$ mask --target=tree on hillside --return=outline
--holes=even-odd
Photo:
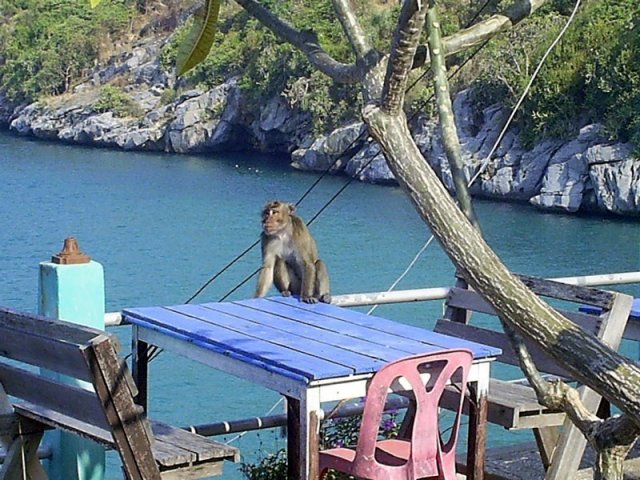
[[[283,40],[302,51],[312,65],[336,82],[360,84],[365,104],[362,115],[372,137],[378,142],[395,177],[465,280],[486,299],[499,314],[520,351],[524,368],[538,392],[542,403],[563,408],[601,455],[596,470],[596,478],[622,479],[622,460],[640,432],[640,368],[579,328],[535,295],[504,265],[454,201],[425,159],[411,136],[403,108],[409,72],[414,68],[436,66],[435,78],[442,82],[445,57],[478,44],[507,29],[512,28],[540,8],[547,0],[519,0],[505,11],[442,39],[434,37],[437,20],[435,16],[430,19],[429,45],[420,45],[428,13],[435,14],[436,2],[425,0],[404,0],[393,39],[387,53],[376,51],[368,41],[351,0],[333,0],[335,13],[351,46],[355,60],[351,63],[340,62],[329,55],[312,31],[297,29],[255,0],[236,0],[246,11]],[[601,421],[582,406],[575,391],[562,383],[548,384],[542,380],[528,361],[519,336],[530,339],[560,363],[578,380],[598,392],[622,411],[620,416]],[[207,0],[196,22],[194,34],[182,55],[178,70],[184,72],[205,58],[213,38],[220,0]],[[449,157],[454,167],[457,144],[446,84],[440,83],[439,109]],[[457,181],[458,195],[468,214],[464,182]]]

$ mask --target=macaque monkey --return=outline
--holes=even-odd
[[[262,232],[261,236],[262,256],[262,267],[258,281],[256,292],[256,297],[264,297],[274,283],[279,291],[284,296],[299,295],[302,301],[308,303],[331,302],[329,278],[325,264],[319,259],[316,243],[305,224],[295,213],[295,205],[278,201],[273,201],[266,204],[262,212]]]

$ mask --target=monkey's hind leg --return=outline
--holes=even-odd
[[[316,268],[316,279],[314,291],[314,295],[320,302],[327,303],[331,303],[330,282],[328,272],[326,266],[322,260],[318,259],[315,264]]]
[[[274,282],[276,287],[282,296],[288,297],[296,293],[295,288],[295,278],[291,277],[289,270],[286,264],[283,260],[278,259],[275,264],[274,271]]]

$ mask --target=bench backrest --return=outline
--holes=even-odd
[[[125,363],[117,354],[118,343],[115,338],[99,330],[38,316],[20,313],[0,307],[0,385],[6,394],[15,398],[13,405],[17,414],[53,428],[61,428],[116,448],[119,452],[129,479],[160,479],[160,474],[151,450],[152,438],[142,410],[132,399],[138,393]],[[90,383],[85,389],[77,380]],[[28,368],[25,363],[39,369]]]
[[[518,277],[538,296],[562,301],[567,304],[555,309],[585,330],[597,336],[611,347],[617,349],[622,337],[638,340],[637,329],[627,323],[628,312],[619,314],[618,310],[623,302],[626,307],[627,301],[621,302],[620,298],[627,296],[613,292],[581,286],[571,285],[545,279],[523,276]],[[460,337],[501,348],[503,353],[496,361],[512,365],[519,366],[518,358],[502,329],[494,330],[470,324],[473,312],[497,316],[495,311],[477,292],[457,286],[451,289],[447,298],[444,318],[437,322],[435,330],[442,333]],[[539,371],[565,377],[569,374],[558,365],[556,361],[530,342],[525,342]],[[598,315],[579,312],[578,308],[585,305],[593,306],[600,309],[602,313]]]
[[[532,387],[497,380],[491,383],[497,397],[496,404],[507,404],[515,418],[507,418],[508,424],[518,428],[532,428],[543,463],[546,467],[545,480],[562,480],[575,477],[587,442],[579,429],[566,420],[561,430],[557,429],[558,421],[563,421],[557,411],[547,410],[531,399]],[[627,338],[639,340],[638,329],[634,322],[627,322],[633,299],[627,295],[580,286],[576,286],[543,279],[521,276],[521,280],[538,296],[568,302],[556,310],[612,348],[617,350],[624,334]],[[502,349],[503,354],[497,358],[498,362],[519,366],[518,359],[505,333],[491,330],[468,324],[474,311],[496,316],[494,309],[477,293],[461,287],[464,282],[460,281],[458,285],[450,291],[445,316],[436,323],[436,331],[496,346]],[[538,348],[524,340],[539,372],[570,377],[553,359]],[[580,386],[579,393],[583,407],[595,413],[602,399],[596,391]],[[580,312],[579,308],[586,305],[597,308],[601,315],[592,315]],[[512,388],[518,386],[518,392]]]

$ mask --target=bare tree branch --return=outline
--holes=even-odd
[[[455,187],[457,200],[463,212],[477,230],[480,227],[475,215],[467,185],[467,179],[464,173],[462,156],[459,139],[456,128],[449,87],[444,53],[442,49],[440,26],[436,4],[434,0],[430,0],[427,16],[428,42],[432,58],[431,69],[433,73],[434,86],[442,136],[442,140],[446,155],[451,171]]]
[[[278,36],[305,53],[310,63],[323,73],[340,83],[357,83],[361,81],[364,74],[362,65],[348,64],[336,61],[321,47],[315,34],[310,31],[299,31],[286,22],[275,15],[255,0],[236,0],[247,12]]]
[[[590,386],[629,415],[634,422],[640,426],[640,368],[564,317],[536,296],[515,276],[510,272],[457,207],[435,173],[423,158],[409,131],[404,115],[392,116],[373,105],[368,105],[363,112],[363,116],[373,136],[380,145],[395,176],[450,258],[471,286],[482,295],[489,304],[518,331],[539,345],[546,352],[569,370],[573,377],[582,383]]]
[[[419,2],[415,0],[406,0],[403,5],[392,47],[381,99],[381,108],[391,115],[396,115],[404,106],[404,97],[408,76],[412,66],[418,42],[424,26],[425,18],[428,8],[427,2]]]
[[[352,48],[358,59],[364,59],[371,48],[366,36],[359,23],[355,15],[353,7],[350,0],[333,0],[334,7],[340,22]]]
[[[463,29],[447,37],[442,39],[444,55],[449,56],[485,42],[500,33],[510,29],[525,19],[546,3],[549,0],[522,0],[510,6],[503,14],[496,14],[466,29]],[[420,45],[417,50],[417,54],[414,63],[415,68],[427,65],[431,62],[426,44]]]

